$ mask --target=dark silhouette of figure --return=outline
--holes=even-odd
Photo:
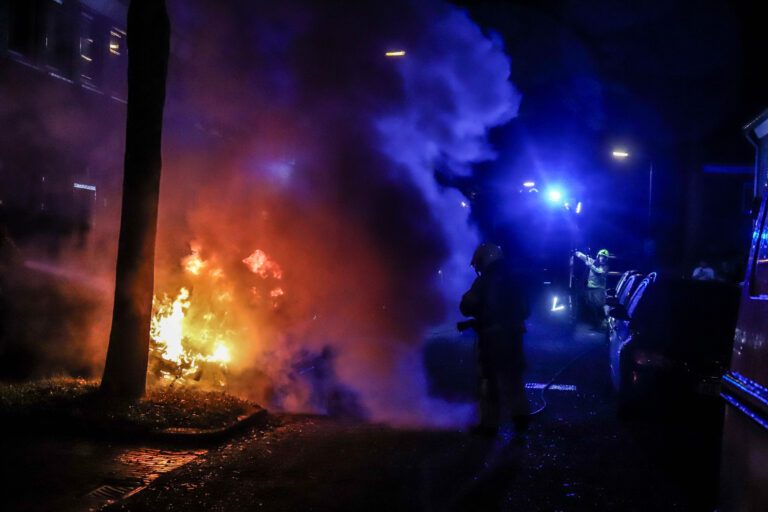
[[[518,431],[526,430],[529,418],[529,405],[525,391],[523,375],[526,366],[523,350],[523,339],[525,331],[525,320],[529,314],[528,294],[522,274],[509,266],[503,255],[501,248],[493,244],[483,243],[476,250],[471,263],[478,275],[471,287],[462,297],[460,309],[463,314],[474,319],[459,324],[460,329],[471,326],[477,331],[477,354],[480,372],[480,422],[473,432],[485,435],[495,435],[504,416],[509,415]]]

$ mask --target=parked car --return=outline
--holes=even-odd
[[[609,309],[608,333],[609,349],[609,363],[612,383],[615,390],[619,391],[621,387],[622,374],[621,361],[622,354],[626,355],[623,347],[631,340],[630,321],[636,309],[639,300],[643,295],[645,289],[655,278],[657,274],[651,274],[644,279],[640,273],[633,276],[628,276],[621,284],[621,291],[617,285],[617,297],[607,302]]]
[[[648,399],[672,403],[684,396],[697,395],[717,396],[719,380],[728,367],[739,302],[739,286],[721,282],[706,282],[657,275],[653,273],[644,278],[624,303],[619,302],[609,311],[612,318],[609,335],[611,379],[619,397],[620,412],[627,412]]]
[[[607,290],[606,305],[610,307],[615,307],[619,305],[626,305],[626,302],[642,280],[642,274],[639,272],[632,269],[621,274],[615,288]]]

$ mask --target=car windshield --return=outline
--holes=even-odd
[[[618,299],[621,304],[625,304],[634,286],[635,281],[640,278],[638,274],[634,274],[629,276],[625,283],[624,287],[622,289],[619,294]]]
[[[627,312],[630,318],[632,318],[640,300],[648,286],[655,281],[656,277],[656,273],[651,273],[641,282],[637,289],[633,294],[631,298],[627,307]]]

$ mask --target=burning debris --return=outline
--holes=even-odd
[[[159,301],[156,296],[153,301],[153,312],[150,331],[150,374],[164,382],[172,385],[178,382],[182,384],[204,382],[222,387],[226,385],[227,364],[232,360],[228,341],[210,325],[197,326],[186,320],[191,303],[189,289],[182,288],[174,300],[166,295]],[[203,318],[208,324],[216,318],[213,313],[206,313]]]
[[[265,279],[269,277],[272,277],[276,279],[282,279],[282,271],[279,266],[268,258],[264,252],[260,250],[256,250],[255,252],[243,260],[243,261],[254,274],[256,274]]]
[[[202,270],[207,266],[207,262],[203,261],[200,255],[200,245],[197,243],[191,243],[191,249],[192,253],[184,258],[183,257],[182,263],[183,267],[189,272],[194,275],[199,275]]]
[[[248,325],[241,323],[232,312],[231,304],[234,299],[231,283],[227,282],[223,269],[202,258],[202,245],[194,241],[190,246],[192,253],[181,259],[181,265],[191,285],[181,287],[175,295],[164,294],[162,298],[154,297],[150,333],[150,374],[157,384],[173,385],[178,384],[221,388],[226,387],[230,364],[238,346],[250,342]],[[282,271],[277,263],[273,261],[261,250],[257,250],[242,261],[250,271],[262,281],[282,279]],[[269,289],[270,307],[275,308],[279,307],[278,299],[286,294],[281,287]],[[252,286],[253,294],[260,298],[262,287]],[[251,307],[256,308],[264,302],[251,302]]]

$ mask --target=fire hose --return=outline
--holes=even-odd
[[[584,357],[602,347],[602,345],[596,345],[598,346],[591,347],[583,351],[575,356],[559,369],[555,373],[550,379],[542,388],[539,396],[540,406],[533,411],[528,413],[528,416],[534,416],[539,414],[545,410],[548,404],[545,398],[545,393],[557,380],[560,376],[578,361]]]
[[[602,344],[589,348],[581,352],[567,362],[555,372],[553,376],[549,379],[541,389],[539,396],[539,407],[527,414],[530,417],[540,414],[545,410],[548,404],[544,395],[568,369],[581,359],[596,350],[602,348]],[[457,323],[457,328],[461,333],[471,328],[475,328],[477,323],[477,319],[467,319]]]

